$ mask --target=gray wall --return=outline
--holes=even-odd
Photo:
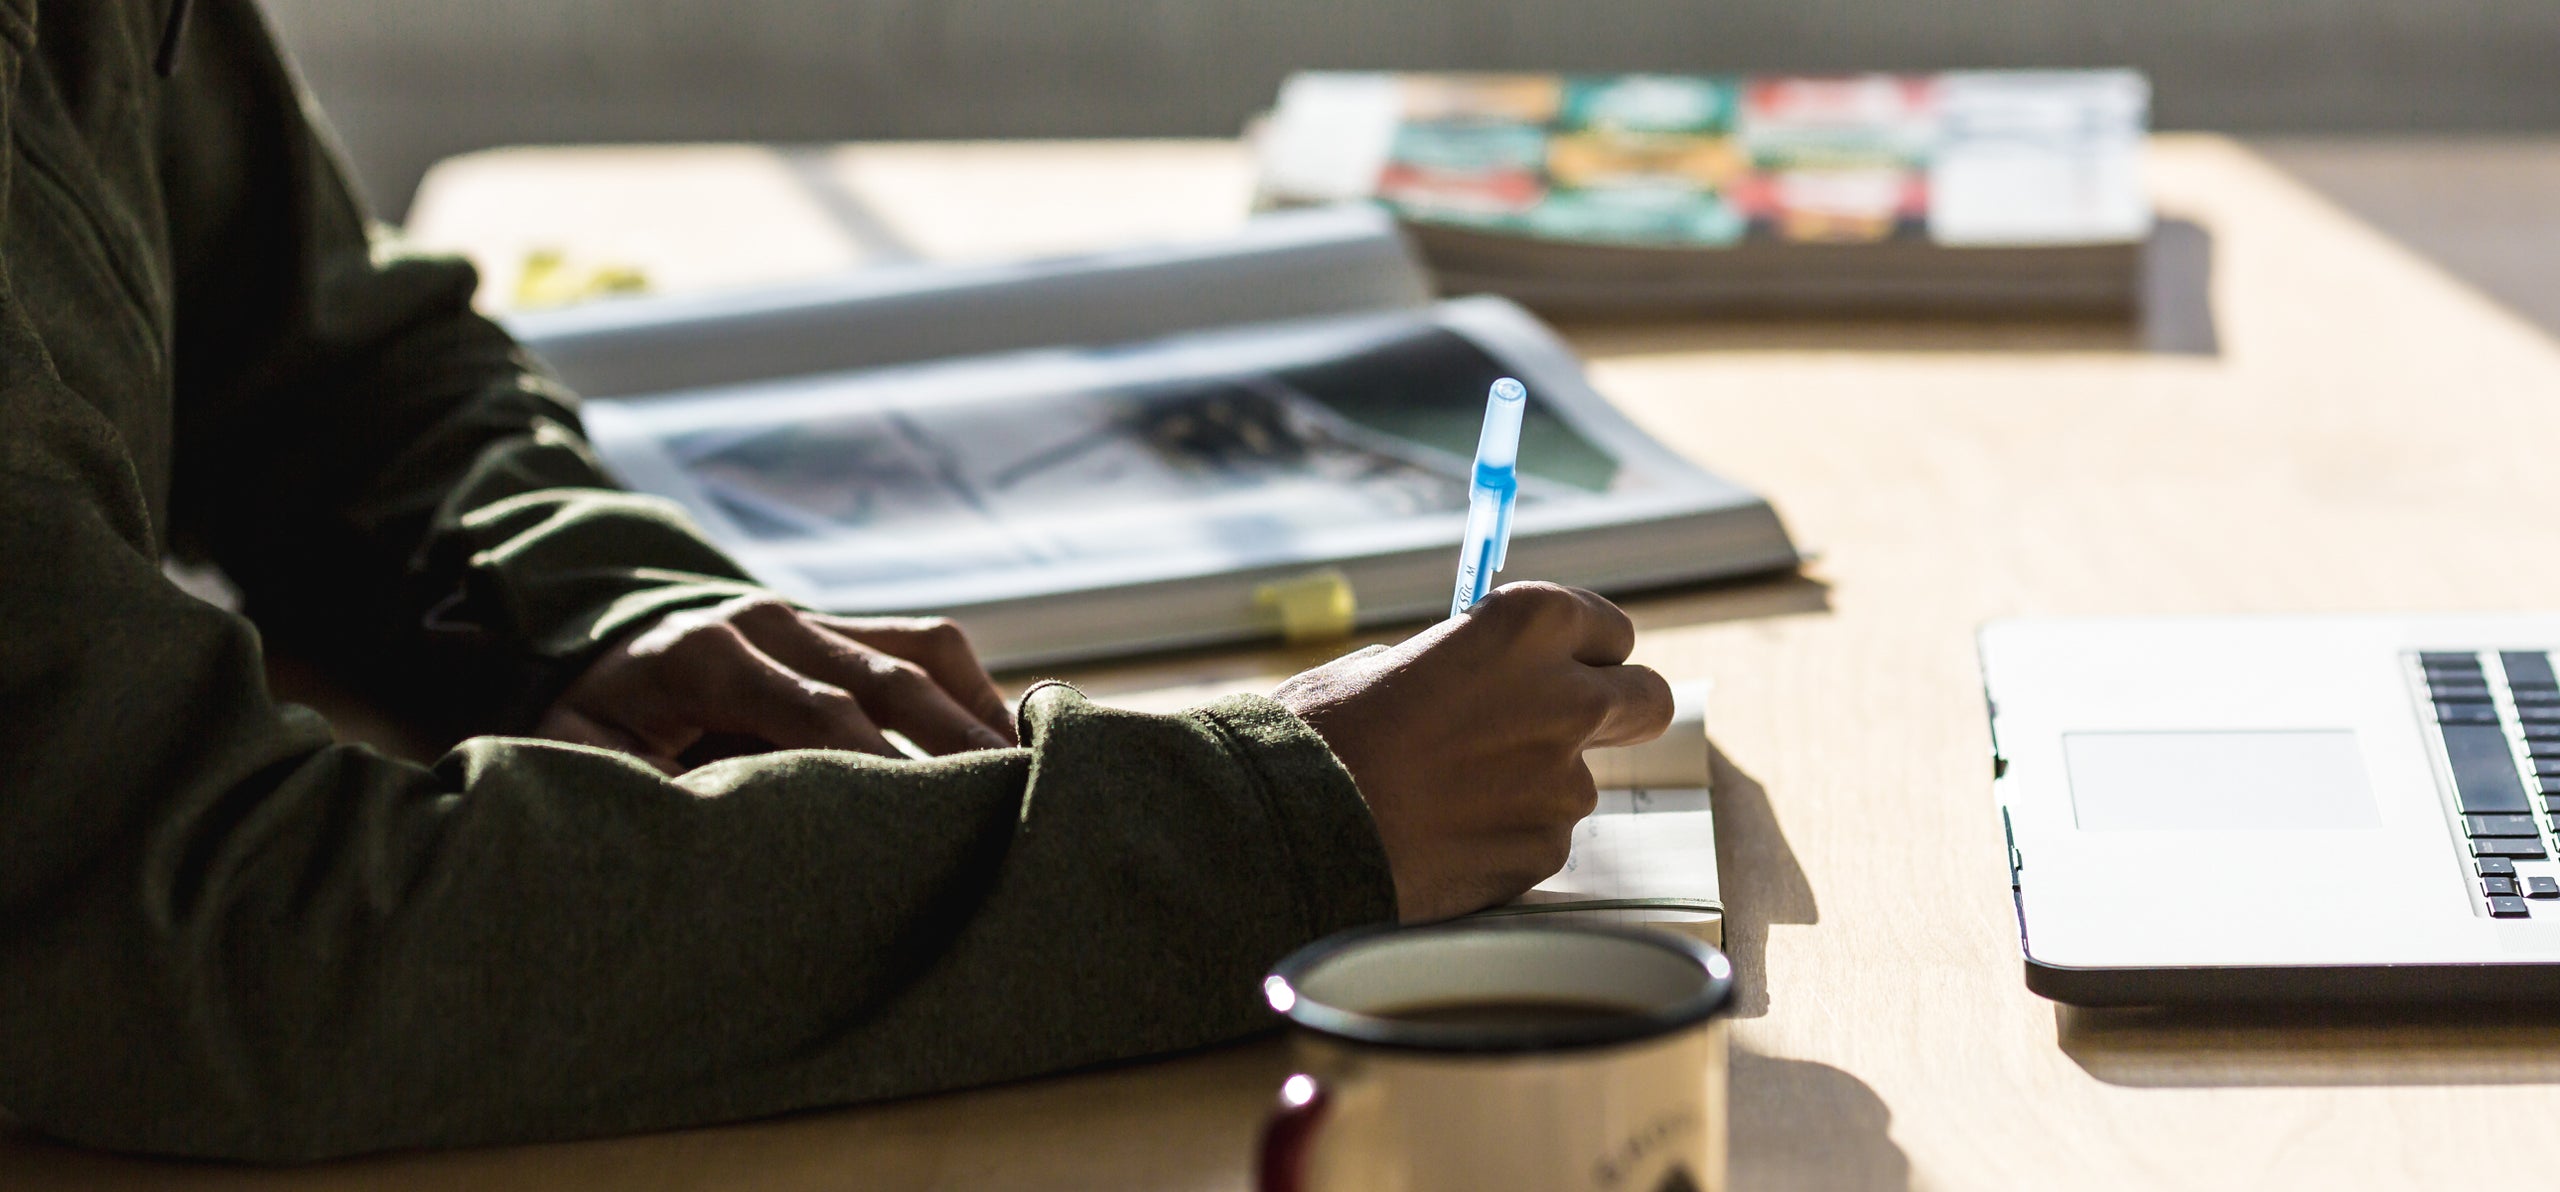
[[[428,163],[450,153],[498,144],[549,141],[1231,134],[1298,67],[1500,68],[1682,71],[2134,64],[2152,75],[2159,126],[2274,131],[2560,128],[2560,0],[1261,0],[264,0],[339,128],[376,203],[395,216]]]

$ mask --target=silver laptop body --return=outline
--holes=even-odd
[[[2560,1000],[2560,860],[2555,862],[2552,807],[2560,807],[2559,615],[2522,616],[2031,619],[1990,623],[1979,638],[1993,737],[1995,791],[2030,988],[2059,1001],[2088,1005],[2271,1000]]]

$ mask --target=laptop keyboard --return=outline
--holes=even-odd
[[[2544,822],[2560,815],[2560,683],[2549,655],[2541,652],[2428,652],[2417,655],[2437,731],[2453,779],[2471,861],[2488,914],[2505,920],[2560,915],[2560,876],[2529,872],[2550,859]]]

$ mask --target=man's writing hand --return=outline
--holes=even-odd
[[[674,774],[708,758],[762,749],[829,748],[903,757],[880,731],[895,730],[934,755],[1015,744],[1010,710],[960,629],[950,621],[931,618],[849,618],[810,613],[772,597],[748,597],[710,608],[674,613],[619,643],[595,662],[545,711],[534,730],[541,737],[622,750]]]
[[[1511,899],[1560,869],[1569,851],[1573,826],[1596,805],[1595,784],[1581,757],[1584,748],[1637,743],[1660,735],[1673,716],[1667,681],[1648,668],[1623,664],[1634,643],[1634,627],[1622,611],[1594,593],[1549,584],[1520,582],[1499,589],[1465,615],[1441,623],[1394,647],[1372,647],[1291,678],[1274,695],[1322,735],[1356,781],[1378,827],[1396,887],[1400,919],[1409,922],[1443,919]]]

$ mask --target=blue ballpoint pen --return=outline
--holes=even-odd
[[[1489,592],[1493,575],[1504,567],[1517,493],[1516,461],[1527,395],[1523,383],[1507,376],[1491,384],[1469,487],[1469,508],[1450,613],[1453,618],[1468,611]]]

